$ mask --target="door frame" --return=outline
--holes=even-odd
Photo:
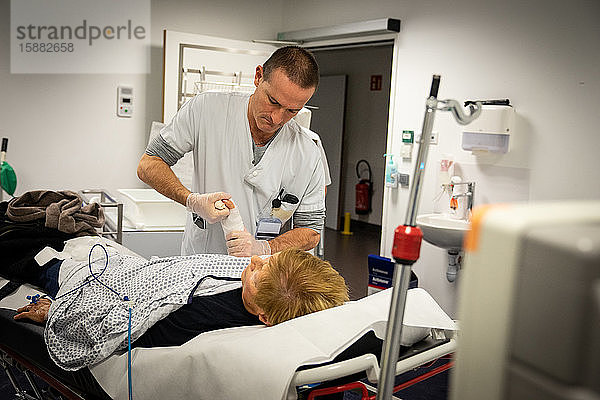
[[[307,43],[301,46],[309,50],[314,51],[329,49],[340,49],[361,46],[366,46],[379,45],[383,42],[389,43],[393,40],[393,46],[390,87],[389,100],[388,121],[386,147],[386,151],[393,148],[393,131],[397,115],[396,111],[398,102],[397,95],[397,89],[399,58],[399,33],[390,33],[386,34],[358,37],[350,37],[339,39],[316,41]],[[389,203],[392,199],[390,189],[384,186],[382,218],[381,224],[382,230],[382,235],[380,241],[380,253],[381,255],[388,246],[388,242],[392,242],[393,238],[387,238],[385,234],[387,230],[386,222],[388,218]]]

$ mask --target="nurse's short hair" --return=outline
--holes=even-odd
[[[299,249],[289,249],[281,252],[270,261],[270,266],[257,283],[257,292],[254,303],[263,310],[270,325],[274,325],[293,318],[341,305],[349,299],[347,286],[343,277],[327,262]]]
[[[294,83],[304,89],[317,87],[319,82],[319,68],[316,60],[312,54],[307,50],[297,46],[286,46],[275,51],[263,65],[263,69],[264,79],[268,82],[272,72],[279,68],[281,68],[289,79]]]

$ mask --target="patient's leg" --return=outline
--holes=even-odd
[[[22,250],[21,243],[13,243],[13,241],[4,241],[0,239],[0,252],[3,256],[0,259],[0,276],[11,281],[0,289],[0,300],[5,297],[9,296],[17,290],[21,284],[27,283],[44,290],[48,294],[54,297],[58,291],[58,271],[60,267],[61,261],[56,259],[51,260],[47,263],[41,266],[37,264],[33,257],[37,254],[39,246],[35,246],[33,251],[29,250],[29,254],[18,259],[14,259],[9,256],[5,258],[5,254],[14,255],[13,249]],[[59,243],[52,243],[56,249],[60,251],[64,245],[62,239]],[[45,246],[49,241],[45,240],[39,244]],[[25,254],[25,251],[19,254]]]
[[[47,246],[52,247],[61,252],[64,247],[64,238],[58,238],[51,239],[47,238],[23,239],[3,239],[0,235],[0,253],[3,257],[0,257],[0,276],[15,282],[31,284],[35,286],[43,286],[39,280],[45,271],[52,263],[52,261],[42,266],[38,265],[34,257],[40,250]]]

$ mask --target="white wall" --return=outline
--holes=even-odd
[[[351,212],[351,218],[380,226],[382,222],[383,188],[385,162],[383,155],[386,150],[392,51],[391,45],[380,47],[369,47],[315,52],[321,74],[325,75],[346,74],[347,78],[346,109],[344,126],[342,180],[343,180],[341,218],[345,212]],[[355,211],[355,186],[358,181],[356,173],[356,163],[365,158],[371,166],[373,184],[372,212],[366,215],[358,215]],[[382,75],[382,91],[370,91],[370,75]],[[327,135],[325,131],[320,135]],[[363,177],[367,177],[366,172]]]
[[[123,187],[143,187],[136,174],[137,163],[145,148],[151,122],[162,118],[162,29],[168,29],[244,40],[259,39],[273,39],[281,28],[282,0],[261,0],[250,2],[239,0],[212,1],[152,0],[151,5],[151,73],[146,75],[82,74],[42,74],[36,75],[10,74],[10,0],[0,1],[0,136],[10,138],[7,160],[16,170],[18,177],[17,195],[29,190],[40,189],[66,189],[105,188],[112,190]],[[134,89],[135,114],[129,119],[116,117],[116,89],[119,84],[131,84]]]
[[[337,0],[325,2],[305,0],[285,3],[284,24],[289,30],[394,16],[402,20],[397,51],[397,83],[392,136],[388,143],[388,152],[399,152],[402,129],[421,130],[425,101],[434,72],[442,76],[440,98],[470,99],[483,98],[510,98],[518,115],[512,151],[506,155],[479,159],[460,149],[460,128],[447,113],[438,113],[434,129],[440,132],[439,145],[431,147],[420,212],[432,212],[436,178],[435,163],[443,153],[452,153],[468,179],[477,182],[477,203],[519,200],[600,199],[598,164],[600,113],[596,112],[600,97],[600,52],[596,49],[600,39],[600,2],[593,0],[554,3],[540,0],[524,1],[398,1],[363,2],[358,0]],[[447,312],[455,314],[456,284],[447,283],[445,276],[445,253],[424,242],[420,258],[414,268],[422,286],[429,290]],[[390,256],[394,228],[404,222],[408,191],[400,189],[385,195],[381,254]],[[403,169],[412,172],[412,165],[403,165]]]
[[[600,198],[600,187],[597,170],[600,116],[596,109],[600,99],[600,54],[597,49],[600,38],[600,3],[596,0],[576,0],[571,2],[470,0],[385,1],[331,0],[326,2],[314,0],[202,1],[152,1],[152,73],[148,75],[10,75],[9,52],[10,2],[0,0],[0,136],[10,137],[8,160],[16,169],[19,179],[18,194],[30,189],[47,188],[59,189],[97,187],[113,188],[142,186],[135,175],[137,161],[143,152],[151,121],[161,118],[161,85],[162,81],[161,32],[163,28],[239,39],[274,38],[276,32],[393,16],[403,21],[398,43],[395,115],[388,151],[399,152],[401,130],[421,128],[425,100],[433,73],[442,74],[441,98],[511,98],[519,115],[513,151],[502,158],[487,160],[482,168],[471,155],[461,151],[458,145],[460,129],[447,115],[438,114],[435,128],[440,131],[440,144],[430,153],[430,167],[441,153],[453,153],[473,180],[477,180],[479,201],[493,202],[501,199],[522,198],[521,189],[525,184],[530,200],[585,198]],[[445,282],[445,260],[443,251],[424,244],[421,259],[415,267],[423,286],[429,290],[448,312],[454,313],[456,285]],[[385,194],[381,254],[390,256],[392,230],[404,220],[407,194],[406,190]],[[122,83],[132,84],[135,91],[136,113],[132,119],[117,119],[115,112],[116,86]],[[429,169],[420,207],[423,212],[431,210],[436,175]]]

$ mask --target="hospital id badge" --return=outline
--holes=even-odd
[[[279,218],[269,217],[267,218],[260,218],[258,222],[257,221],[257,226],[255,238],[258,240],[269,240],[274,238],[278,236],[281,230],[282,222]]]

